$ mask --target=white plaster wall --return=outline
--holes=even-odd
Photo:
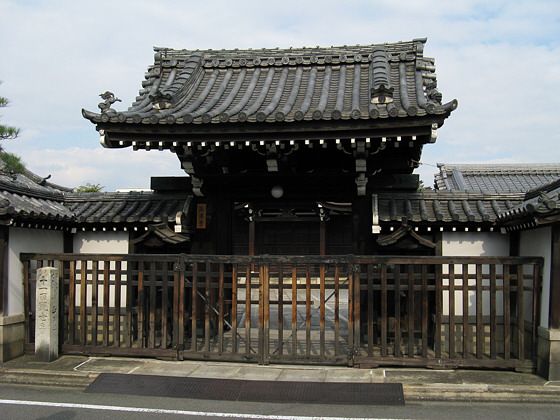
[[[117,232],[79,232],[74,235],[73,242],[73,249],[74,253],[94,253],[127,254],[129,247],[129,232],[119,231]]]
[[[497,232],[442,232],[442,256],[509,256],[509,235],[505,235]]]
[[[129,249],[129,233],[123,231],[114,232],[79,232],[74,235],[73,242],[73,252],[86,254],[90,253],[105,254],[127,254]],[[111,284],[109,291],[109,301],[110,307],[114,307],[115,289]],[[103,307],[103,287],[101,283],[98,287],[98,306]],[[92,292],[91,285],[88,284],[86,293],[88,306],[92,304]],[[123,285],[121,288],[121,307],[126,305],[126,289]],[[81,285],[76,285],[76,306],[80,304]],[[121,267],[124,273],[127,267],[126,262],[123,262]],[[104,267],[104,262],[99,262],[100,273]],[[126,274],[123,273],[122,280],[126,282]],[[114,275],[110,275],[110,281],[114,282]],[[111,270],[114,270],[114,263],[111,263]],[[89,274],[87,279],[91,280],[91,274]]]
[[[442,256],[509,256],[510,239],[509,235],[502,234],[498,232],[442,232]],[[463,293],[459,290],[455,290],[455,315],[463,316]],[[454,269],[455,275],[455,285],[456,289],[460,289],[462,285],[462,265],[455,265]],[[482,300],[483,308],[483,315],[490,315],[490,297],[488,292],[483,292]],[[469,302],[468,315],[476,315],[476,300],[474,292],[469,292]],[[449,315],[450,311],[449,304],[449,292],[444,291],[442,296],[443,300],[443,315]],[[469,273],[475,273],[477,269],[475,265],[468,265]],[[497,316],[503,315],[503,308],[498,304],[497,311]],[[496,295],[498,302],[502,300],[502,292],[497,292]],[[469,286],[474,286],[477,282],[473,279],[469,279]],[[483,286],[489,286],[489,280],[483,280]],[[497,267],[497,274],[501,274],[501,267]],[[444,278],[444,285],[448,285],[449,281]],[[444,267],[444,273],[448,272],[447,267]],[[487,274],[487,267],[483,267],[483,268]]]
[[[44,253],[63,253],[63,232],[59,231],[54,231],[23,228],[10,228],[9,233],[8,277],[8,286],[7,313],[4,315],[14,315],[23,313],[24,309],[23,290],[22,279],[23,281],[23,266],[20,261],[19,256],[21,252]]]
[[[520,256],[539,256],[544,258],[543,279],[541,303],[540,325],[546,328],[549,326],[550,290],[550,277],[552,249],[551,238],[552,232],[551,227],[545,227],[521,232],[520,237]]]

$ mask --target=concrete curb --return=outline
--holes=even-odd
[[[403,391],[406,401],[430,401],[469,402],[509,402],[530,403],[560,403],[560,387],[555,389],[543,387],[516,385],[512,386],[500,385],[467,384],[459,385],[438,384],[434,385],[430,384],[403,384]]]
[[[560,403],[560,387],[514,385],[462,384],[458,385],[448,384],[409,384],[403,383],[403,391],[406,402],[437,401],[444,402],[501,402],[534,403]],[[47,386],[81,388],[85,389],[100,373],[74,371],[68,372],[33,369],[0,369],[0,384]]]
[[[98,373],[68,372],[50,371],[23,369],[0,370],[0,383],[7,384],[24,385],[50,386],[80,388],[81,387],[86,388],[98,375]]]

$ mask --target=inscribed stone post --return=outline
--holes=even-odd
[[[36,317],[35,340],[35,357],[37,361],[46,362],[50,362],[58,358],[58,334],[59,328],[58,324],[59,306],[59,273],[57,268],[49,267],[46,267],[37,269],[36,299]]]

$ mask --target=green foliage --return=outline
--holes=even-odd
[[[0,140],[12,139],[16,138],[19,134],[19,129],[15,128],[16,127],[7,126],[0,124]],[[0,108],[3,108],[9,105],[9,100],[5,98],[0,96]],[[0,147],[0,151],[2,151],[3,150],[1,144]]]
[[[84,185],[82,185],[76,188],[75,191],[77,193],[91,193],[100,192],[106,187],[99,185],[101,184],[95,184],[87,183]]]
[[[428,186],[425,186],[423,181],[421,180],[420,179],[419,184],[418,190],[432,190],[432,187]]]
[[[0,154],[0,159],[3,163],[2,171],[6,173],[13,174],[22,174],[25,170],[25,164],[22,162],[20,157],[14,154],[9,153],[1,151]]]

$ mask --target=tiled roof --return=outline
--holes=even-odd
[[[104,193],[82,194],[71,194],[66,197],[65,204],[74,216],[77,224],[99,224],[104,225],[150,223],[159,223],[163,222],[180,223],[177,218],[188,212],[192,196],[188,194],[161,194],[150,192],[129,192],[125,193]]]
[[[46,222],[53,222],[57,225],[72,226],[117,225],[121,226],[160,223],[164,222],[182,226],[185,222],[192,198],[190,194],[177,194],[173,193],[163,194],[152,192],[100,193],[72,193],[71,189],[48,183],[42,178],[28,171],[22,174],[13,175],[0,172],[0,219],[11,220],[23,226]]]
[[[552,182],[560,178],[560,164],[438,164],[440,172],[435,175],[435,188],[439,190],[449,190],[479,192],[526,192]]]
[[[534,190],[528,192],[525,196],[523,202],[499,214],[498,222],[503,224],[512,229],[519,229],[533,227],[540,225],[559,221],[558,216],[560,213],[560,177],[555,181]]]
[[[5,190],[0,190],[0,218],[10,217],[22,220],[41,221],[69,222],[73,220],[73,214],[59,201],[13,193]]]
[[[384,119],[398,117],[421,117],[431,114],[447,114],[457,107],[457,100],[442,105],[442,95],[437,91],[434,60],[423,56],[424,38],[408,42],[362,46],[243,50],[219,50],[193,51],[156,48],[154,65],[149,68],[138,97],[127,111],[117,112],[109,108],[115,97],[100,105],[101,113],[83,111],[83,116],[96,123],[161,124],[197,124],[237,122],[260,123],[329,120]]]
[[[440,223],[484,223],[491,224],[497,221],[499,214],[520,204],[524,199],[524,194],[496,194],[447,191],[420,190],[416,192],[389,192],[377,194],[378,206],[378,216],[380,222],[400,222],[404,217],[413,222]]]
[[[20,174],[14,174],[6,173],[0,167],[0,218],[4,219],[9,218],[14,218],[22,220],[66,222],[72,220],[72,214],[63,204],[64,195],[68,193],[71,189],[49,183],[43,178],[27,170]]]

